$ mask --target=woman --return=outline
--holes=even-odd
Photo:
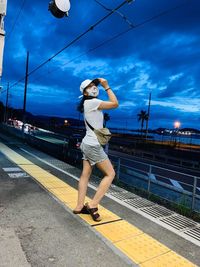
[[[76,208],[72,211],[76,214],[84,213],[91,215],[94,221],[100,221],[101,218],[98,212],[98,205],[110,186],[115,176],[115,172],[111,163],[107,155],[98,141],[97,137],[94,132],[89,126],[90,125],[95,129],[103,128],[103,114],[102,110],[106,110],[116,108],[118,107],[118,101],[115,95],[112,90],[109,86],[107,80],[99,78],[94,80],[86,80],[81,83],[80,90],[83,94],[83,98],[81,102],[79,107],[79,111],[84,112],[84,116],[86,128],[86,134],[82,141],[81,145],[81,149],[83,154],[83,168],[81,176],[79,181],[78,192],[78,199]],[[100,184],[92,200],[84,205],[84,202],[87,190],[88,182],[94,165],[96,165],[105,175]],[[108,96],[108,101],[103,101],[97,98],[99,94],[98,84],[100,84],[104,89]]]

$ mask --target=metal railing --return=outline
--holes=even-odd
[[[122,182],[128,185],[141,189],[158,196],[161,198],[174,203],[185,206],[190,209],[194,211],[200,212],[200,177],[195,176],[175,171],[170,169],[159,167],[155,165],[140,162],[140,161],[123,158],[116,157],[112,155],[110,157],[115,166],[116,172],[116,176],[117,180]]]
[[[195,176],[180,172],[174,171],[170,169],[164,168],[151,164],[144,163],[138,160],[135,160],[122,157],[117,157],[109,154],[109,156],[115,166],[116,174],[116,180],[133,187],[141,189],[146,191],[147,193],[155,195],[170,202],[185,206],[190,209],[194,211],[200,212],[200,177]],[[70,160],[78,165],[81,161],[82,155],[80,150],[76,149],[69,149],[67,142],[64,141],[63,144],[52,144],[40,139],[35,136],[31,136],[27,134],[26,137],[27,141],[33,145],[51,154],[56,155],[60,158],[62,158],[65,160]],[[10,132],[18,136],[20,131],[14,128],[8,126]]]

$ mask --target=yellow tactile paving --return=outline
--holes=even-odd
[[[64,195],[62,194],[58,196],[59,199],[66,204],[71,203],[69,202],[74,202],[74,200],[77,200],[78,193],[76,192],[77,193],[73,193]]]
[[[66,187],[57,188],[53,188],[49,190],[49,191],[54,194],[61,195],[72,194],[76,193],[77,195],[77,190],[76,190],[73,188],[69,186]]]
[[[92,220],[91,216],[83,214],[78,215],[85,221],[89,224],[92,225],[96,225],[96,224],[109,222],[121,219],[120,217],[108,210],[104,208],[100,205],[99,206],[99,214],[101,215],[102,219],[100,222],[96,222]]]
[[[64,203],[69,209],[73,210],[76,206],[77,202],[77,198],[78,194],[77,194],[76,198],[72,199],[74,200],[69,202]],[[89,196],[88,198],[87,196],[85,199],[85,202],[89,202],[90,200]]]
[[[40,173],[42,176],[42,174],[47,175],[45,174],[50,174],[50,173],[40,168],[33,168],[35,169],[31,168],[33,166],[25,165],[20,165],[21,168],[30,173],[36,174]]]
[[[143,262],[159,256],[171,250],[151,237],[145,234],[140,234],[142,235],[135,236],[122,241],[116,242],[115,245],[118,248],[123,252],[136,263],[139,264],[143,263]]]
[[[47,171],[37,166],[31,165],[25,165],[21,164],[20,166],[19,164],[20,168],[21,168],[29,174],[33,176],[36,175],[40,177],[46,178],[44,177],[53,178],[59,179]]]
[[[114,243],[115,242],[129,238],[143,233],[143,232],[134,226],[128,223],[127,221],[121,220],[122,221],[113,222],[115,223],[106,224],[95,226],[95,229],[112,242]]]
[[[11,149],[7,146],[2,143],[0,143],[0,150],[9,158],[11,158],[9,159],[17,164],[32,164],[32,162],[31,162]]]
[[[30,164],[32,163],[28,160],[27,160],[19,155],[20,156],[15,156],[10,153],[8,154],[6,154],[11,160],[12,161],[19,165],[20,164]]]
[[[41,181],[41,184],[48,189],[58,188],[67,187],[68,187],[67,184],[58,179],[56,180],[58,181]],[[32,176],[36,179],[37,181],[37,177]],[[38,181],[40,182],[39,179]]]
[[[97,222],[93,221],[90,215],[81,214],[77,215],[79,216],[85,221],[89,224],[91,225],[95,225],[100,223],[104,223],[119,220],[120,218],[120,217],[110,211],[106,209],[100,205],[99,206],[99,212],[102,218],[103,219],[99,222]],[[64,201],[66,206],[72,210],[74,209],[76,205],[77,197],[79,195],[75,194],[77,195],[71,195],[71,199],[69,195],[68,200],[69,201]],[[90,200],[90,198],[86,197],[85,202],[89,202]],[[66,198],[67,200],[67,197]]]
[[[110,241],[133,261],[143,267],[192,267],[196,266],[181,256],[172,251],[168,248],[151,237],[145,234],[140,230],[134,226],[123,220],[120,220],[120,217],[101,206],[99,206],[99,212],[102,218],[102,222],[94,222],[89,215],[80,214],[79,216],[89,224],[94,226],[95,229]],[[0,144],[0,151],[6,155],[9,159],[17,164],[25,171],[29,174],[49,191],[65,204],[68,208],[72,209],[76,206],[77,194],[77,190],[67,184],[55,176],[44,170],[18,154],[8,147],[1,143]],[[86,202],[90,200],[87,196],[86,198]]]
[[[57,178],[53,177],[54,176],[50,177],[46,176],[44,177],[38,174],[36,177],[37,177],[37,181],[41,182],[39,183],[43,183],[56,182],[57,180]]]
[[[197,267],[197,265],[195,265],[186,259],[176,253],[172,251],[169,252],[164,254],[160,256],[146,262],[140,265],[142,267]]]
[[[40,172],[42,171],[30,171],[22,167],[22,169],[32,176],[36,176],[42,178],[46,178],[51,179],[49,178],[54,178],[56,177],[46,171]]]

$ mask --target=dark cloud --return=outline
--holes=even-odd
[[[185,124],[197,125],[196,118],[200,117],[200,111],[196,111],[195,116],[193,111],[185,108],[178,108],[178,104],[182,104],[182,98],[199,101],[200,93],[199,71],[200,53],[199,43],[200,5],[199,0],[184,1],[180,0],[172,1],[155,1],[140,0],[127,4],[119,10],[135,25],[140,26],[114,40],[99,47],[99,44],[121,32],[128,29],[129,25],[121,16],[116,13],[96,27],[50,62],[29,77],[27,109],[33,113],[42,114],[51,114],[55,111],[64,116],[76,116],[76,104],[79,94],[79,85],[82,80],[91,77],[102,76],[107,79],[115,91],[120,101],[121,108],[110,112],[112,117],[111,125],[138,127],[137,114],[141,109],[148,110],[148,94],[151,89],[153,100],[163,104],[153,105],[150,127],[169,126],[176,113]],[[71,2],[70,18],[58,19],[54,18],[48,10],[48,1],[26,1],[19,18],[15,21],[21,5],[21,0],[9,0],[8,5],[8,10],[5,22],[5,27],[8,34],[5,45],[3,79],[4,84],[8,81],[13,84],[25,75],[26,51],[30,52],[29,70],[31,71],[69,43],[86,30],[98,20],[109,13],[94,1],[83,0],[79,3]],[[23,82],[11,88],[12,98],[10,104],[19,107],[23,102]],[[149,18],[178,5],[182,6],[144,25],[139,25]],[[101,0],[101,3],[112,9],[123,2],[118,0],[113,1]],[[172,101],[175,97],[177,102],[177,108],[164,105],[166,101]],[[9,35],[14,23],[15,27]],[[102,92],[101,97],[105,98]]]

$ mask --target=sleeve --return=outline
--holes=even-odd
[[[85,111],[88,112],[89,112],[97,110],[102,101],[102,100],[94,98],[94,99],[86,101],[85,100],[84,107]]]

